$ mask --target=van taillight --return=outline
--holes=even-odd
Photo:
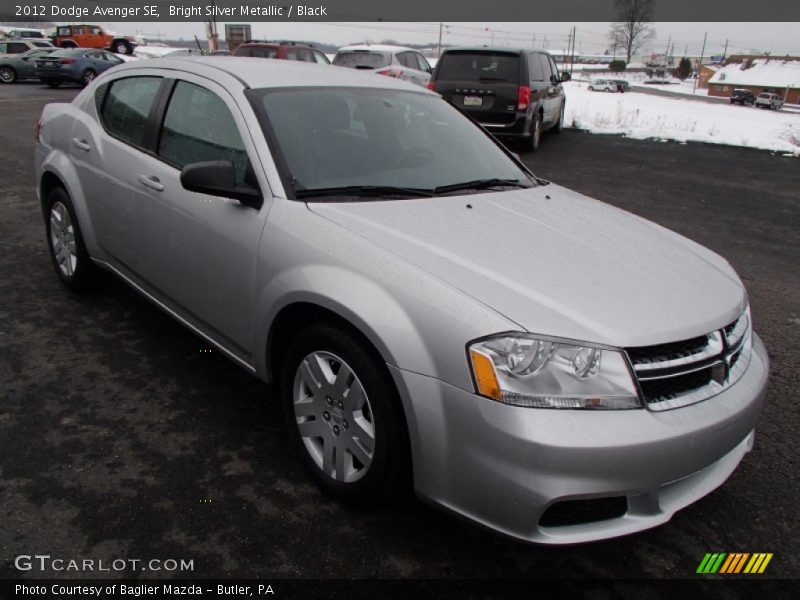
[[[60,60],[60,64],[72,64],[76,62],[77,61],[73,58],[65,58]]]
[[[527,86],[519,86],[518,91],[518,99],[517,110],[526,110],[530,104],[531,100],[531,88]]]

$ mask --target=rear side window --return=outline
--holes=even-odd
[[[360,51],[347,51],[338,53],[335,57],[333,63],[335,65],[354,68],[374,69],[384,67],[390,65],[390,56],[378,52]]]
[[[438,80],[444,80],[470,82],[517,82],[519,78],[519,56],[505,53],[487,52],[448,52],[442,58],[438,76]]]
[[[165,116],[159,143],[158,154],[166,161],[179,168],[195,162],[227,160],[232,162],[236,170],[237,182],[244,183],[248,162],[245,147],[232,115],[221,98],[205,88],[190,83],[179,81],[174,90]]]
[[[311,51],[306,49],[298,48],[287,48],[286,55],[288,60],[292,60],[306,62],[316,62]]]
[[[28,45],[24,43],[16,42],[9,42],[7,46],[7,53],[12,54],[20,54],[28,51],[29,49]]]
[[[144,146],[144,138],[147,121],[151,108],[155,100],[162,79],[157,77],[132,77],[118,80],[111,83],[103,102],[101,115],[103,124],[109,133],[127,143],[140,147]]]
[[[57,35],[60,36],[67,36],[71,35],[71,29],[68,25],[67,27],[59,27],[57,31]]]

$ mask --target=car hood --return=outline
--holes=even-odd
[[[727,325],[737,317],[746,303],[746,293],[737,275],[724,259],[690,240],[629,213],[553,184],[524,190],[425,199],[308,204],[310,210],[363,237],[449,283],[530,332],[616,346],[649,345],[693,337]]]

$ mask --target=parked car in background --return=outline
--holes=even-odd
[[[747,104],[753,105],[756,99],[755,95],[750,90],[744,89],[734,89],[730,97],[730,103],[732,104],[749,105]]]
[[[85,86],[92,82],[98,75],[113,67],[124,64],[123,60],[108,51],[77,48],[79,49],[58,49],[45,56],[36,59],[36,76],[50,87],[58,87],[64,83],[73,83]]]
[[[54,44],[61,48],[84,48],[109,49],[114,53],[132,55],[137,44],[133,36],[122,36],[107,32],[97,25],[81,24],[61,25],[56,28],[56,34],[54,38]]]
[[[16,28],[14,29],[7,29],[0,32],[0,39],[4,38],[38,39],[46,39],[46,37],[42,31],[38,29],[22,28]]]
[[[594,79],[588,86],[588,90],[594,91],[613,92],[619,92],[619,87],[616,80],[604,79]]]
[[[242,57],[269,58],[307,62],[330,65],[330,60],[322,52],[309,45],[288,41],[249,41],[239,45],[234,52],[233,56]]]
[[[630,84],[627,80],[617,79],[611,79],[609,80],[617,85],[617,90],[621,93],[628,92],[631,88]]]
[[[776,109],[776,110],[782,108],[783,102],[781,96],[776,93],[764,92],[759,94],[754,103],[754,106],[759,108]]]
[[[546,51],[483,47],[479,48],[451,48],[444,51],[438,62],[428,87],[442,95],[445,99],[470,116],[496,136],[506,140],[523,140],[530,150],[536,150],[540,144],[542,132],[548,130],[560,132],[563,125],[565,98],[562,82],[569,79],[569,73],[560,74],[552,57]]]
[[[12,55],[23,54],[33,49],[42,48],[55,48],[52,43],[46,40],[12,39],[14,40],[0,40],[0,55]]]
[[[55,46],[50,48],[39,48],[31,50],[22,54],[0,56],[0,83],[13,83],[16,81],[36,78],[36,59],[47,55],[56,50]]]
[[[767,352],[753,329],[747,292],[733,268],[719,254],[639,217],[536,177],[491,135],[433,92],[394,79],[319,65],[223,57],[170,58],[126,63],[67,103],[46,105],[37,128],[35,183],[54,273],[71,290],[87,289],[96,267],[108,269],[251,374],[275,385],[286,418],[286,438],[315,482],[332,497],[364,505],[398,497],[412,484],[418,495],[468,519],[518,539],[545,544],[579,543],[629,534],[664,524],[677,512],[723,484],[753,446],[755,425],[765,398],[769,373]],[[504,72],[509,54],[494,55],[499,71],[482,56],[472,56],[488,78]],[[138,366],[119,359],[115,368],[134,378]],[[726,508],[731,500],[717,495],[703,509]],[[64,323],[64,336],[82,324]]]
[[[340,48],[333,59],[333,65],[372,71],[379,74],[411,82],[418,85],[425,86],[430,79],[433,70],[425,57],[417,51],[410,48],[387,45],[355,45]]]

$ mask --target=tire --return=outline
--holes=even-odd
[[[60,47],[64,49],[76,48],[78,47],[76,43],[72,41],[64,41],[60,43]]]
[[[85,291],[91,288],[96,276],[97,268],[91,260],[85,246],[74,208],[68,193],[61,187],[55,187],[48,195],[45,202],[45,222],[48,247],[55,271],[62,283],[72,291]]]
[[[300,331],[290,344],[281,371],[281,397],[290,438],[312,478],[324,492],[340,500],[366,506],[377,504],[408,488],[410,469],[407,429],[399,397],[384,362],[374,349],[361,336],[350,329],[337,324],[320,321],[309,325]],[[339,382],[336,376],[346,372],[347,394],[336,387]]]
[[[83,74],[81,85],[83,87],[89,86],[97,76],[96,72],[92,69],[86,69]]]
[[[61,81],[53,80],[44,80],[47,85],[52,88],[56,88],[60,87],[62,82]]]
[[[529,143],[529,151],[536,152],[539,148],[541,143],[541,139],[543,131],[543,126],[542,115],[538,110],[534,114],[534,119],[531,125],[532,131]]]
[[[17,75],[15,71],[12,67],[4,66],[0,68],[0,83],[13,83],[17,80]]]
[[[557,120],[555,125],[552,127],[551,131],[557,134],[561,133],[563,131],[564,127],[563,128],[564,116],[565,104],[562,103],[559,113],[559,116]]]
[[[588,90],[590,91],[594,91],[594,90],[593,86],[589,85],[591,86],[588,86]]]
[[[133,54],[133,48],[130,43],[124,40],[117,40],[112,45],[112,49],[114,53],[129,55]]]

